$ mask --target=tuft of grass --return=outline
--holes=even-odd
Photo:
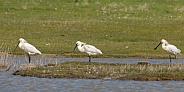
[[[31,76],[43,78],[81,78],[100,79],[110,79],[129,80],[158,80],[156,81],[163,80],[184,80],[184,75],[183,73],[184,69],[184,65],[182,64],[136,64],[124,64],[108,63],[90,62],[92,63],[86,62],[81,62],[73,61],[71,62],[65,62],[57,64],[52,64],[45,66],[19,70],[13,73],[15,75],[27,76]]]

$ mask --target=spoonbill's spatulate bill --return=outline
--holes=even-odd
[[[177,48],[177,47],[173,45],[168,43],[165,39],[162,39],[160,43],[156,46],[157,47],[153,49],[155,50],[159,47],[158,46],[162,44],[162,48],[166,51],[168,52],[170,60],[170,64],[171,62],[171,56],[169,55],[174,55],[176,59],[176,54],[180,54],[181,50]]]
[[[88,54],[89,60],[90,63],[91,61],[91,55],[103,54],[102,53],[102,52],[94,46],[90,45],[87,44],[80,41],[78,41],[77,40],[76,45],[74,48],[73,53],[76,48],[77,47],[80,52],[84,52]]]
[[[14,48],[14,52],[19,45],[19,49],[20,48],[26,52],[29,58],[29,64],[31,60],[30,55],[33,54],[40,54],[42,53],[38,50],[32,45],[28,43],[27,42],[27,41],[22,38],[20,38],[18,43],[15,49]]]

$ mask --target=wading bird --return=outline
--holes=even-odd
[[[29,64],[31,60],[30,55],[33,54],[40,54],[42,53],[38,50],[32,45],[28,43],[27,42],[27,41],[22,38],[20,38],[18,43],[15,49],[14,48],[14,52],[19,45],[19,49],[20,48],[26,52],[29,58]]]
[[[73,50],[73,53],[77,46],[79,48],[77,49],[81,52],[84,52],[88,54],[89,60],[90,63],[91,61],[91,55],[103,54],[102,53],[99,49],[98,49],[95,47],[91,45],[87,45],[87,44],[80,41],[78,41],[77,40],[76,45]]]
[[[177,47],[173,45],[168,43],[165,39],[162,39],[160,43],[158,44],[156,48],[153,49],[156,50],[159,45],[162,44],[162,48],[169,53],[170,62],[171,64],[171,55],[174,55],[176,60],[176,54],[180,54],[181,50],[177,48]]]

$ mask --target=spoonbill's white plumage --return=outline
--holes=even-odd
[[[28,43],[27,42],[27,41],[22,38],[20,38],[18,43],[14,51],[15,51],[18,46],[20,47],[18,48],[20,48],[26,52],[29,58],[29,64],[31,59],[30,56],[32,54],[40,54],[42,53],[38,50],[32,45]]]
[[[76,45],[74,48],[73,53],[76,48],[77,47],[80,52],[84,52],[87,53],[89,58],[89,63],[91,60],[91,55],[103,54],[102,53],[102,52],[94,46],[90,45],[87,44],[80,41],[78,41],[77,40]]]
[[[173,45],[168,43],[165,39],[162,39],[160,43],[158,44],[156,48],[153,49],[156,50],[159,45],[162,44],[162,48],[169,53],[170,63],[171,63],[171,56],[170,55],[174,55],[176,60],[176,54],[180,54],[181,50],[177,48],[177,47]]]

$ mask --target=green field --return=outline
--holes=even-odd
[[[0,26],[0,42],[2,47],[5,46],[9,47],[12,51],[15,48],[19,38],[21,37],[25,39],[32,44],[44,54],[68,55],[70,56],[73,49],[75,45],[75,42],[79,40],[95,46],[101,50],[104,55],[99,57],[138,57],[151,58],[162,57],[167,56],[167,53],[160,48],[154,52],[154,47],[158,44],[161,39],[165,39],[172,44],[176,45],[179,49],[184,50],[184,36],[184,4],[183,0],[77,0],[12,0],[0,0]],[[86,55],[78,52],[77,50],[74,54],[75,56]],[[20,49],[15,52],[15,54],[24,54]]]

